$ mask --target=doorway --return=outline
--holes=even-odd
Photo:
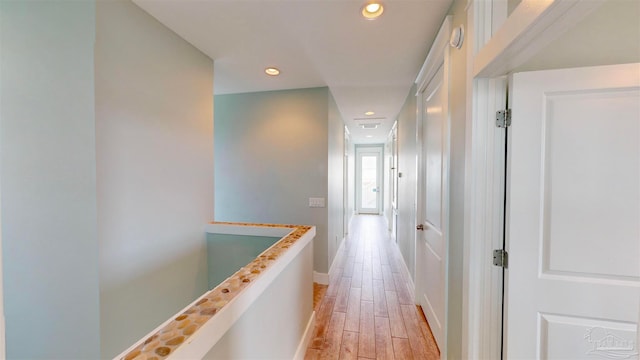
[[[382,167],[383,149],[381,145],[374,146],[360,146],[356,147],[356,196],[357,210],[359,214],[381,214],[383,181],[382,179],[383,165]]]

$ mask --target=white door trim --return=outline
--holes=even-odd
[[[422,67],[415,81],[417,88],[416,96],[419,96],[425,90],[427,85],[443,64],[447,65],[449,44],[449,39],[451,28],[452,16],[450,15],[445,18]],[[447,75],[445,71],[445,78]]]
[[[475,80],[475,87],[479,94],[473,110],[482,121],[475,122],[472,132],[479,138],[466,151],[469,160],[467,164],[470,174],[467,178],[467,203],[471,204],[465,218],[465,240],[468,250],[464,263],[468,268],[464,277],[463,304],[467,304],[463,317],[466,321],[466,326],[462,328],[467,331],[466,341],[469,352],[465,358],[500,358],[502,287],[502,270],[493,266],[490,255],[493,249],[501,248],[503,236],[503,222],[505,135],[505,130],[496,128],[492,120],[497,110],[506,108],[506,77],[494,79],[483,79]]]
[[[484,321],[488,315],[485,311],[495,306],[494,299],[501,297],[501,287],[492,282],[490,249],[496,235],[502,232],[500,223],[482,221],[488,215],[495,219],[502,211],[491,196],[504,177],[497,175],[498,160],[492,151],[495,133],[493,128],[495,112],[501,106],[497,101],[504,92],[500,77],[505,76],[511,71],[531,58],[546,45],[580,22],[590,12],[602,4],[605,0],[583,1],[578,2],[558,0],[524,0],[506,20],[500,18],[501,26],[495,30],[492,21],[500,1],[469,0],[467,11],[467,40],[472,49],[467,50],[467,103],[465,185],[465,219],[463,303],[463,359],[500,359],[500,349],[494,346],[500,339],[491,322]]]

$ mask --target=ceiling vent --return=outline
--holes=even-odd
[[[378,123],[368,123],[366,124],[361,124],[360,126],[364,129],[377,129],[380,124]]]
[[[362,118],[355,118],[352,120],[357,121],[381,121],[386,120],[386,117],[368,117],[364,118],[364,117]]]

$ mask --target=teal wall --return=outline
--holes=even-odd
[[[213,218],[213,61],[129,1],[0,1],[0,97],[0,164],[1,219],[7,358],[89,359],[113,357],[207,290],[206,242],[203,226]]]
[[[241,235],[218,234],[207,234],[207,253],[208,279],[209,289],[212,289],[239,270],[251,262],[265,250],[282,238],[278,237],[255,236]]]
[[[215,219],[221,221],[240,221],[264,223],[287,223],[316,225],[317,233],[314,243],[314,270],[322,272],[328,272],[327,238],[328,234],[328,219],[327,208],[308,208],[308,197],[328,197],[328,110],[329,92],[327,87],[306,89],[224,95],[215,96],[214,152],[215,156]]]
[[[130,1],[99,1],[97,5],[95,58],[97,195],[99,256],[101,357],[106,358],[114,357],[208,290],[205,224],[213,219],[213,61]]]
[[[0,1],[1,82],[0,135],[2,212],[2,240],[7,359],[90,359],[99,357],[99,303],[95,149],[94,74],[95,2]]]

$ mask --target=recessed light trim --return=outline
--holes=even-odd
[[[364,115],[370,116],[375,115],[375,112],[373,111],[368,111],[364,113],[366,114]]]
[[[370,2],[366,4],[365,4],[362,9],[362,15],[368,20],[373,20],[377,18],[383,14],[384,8],[382,4],[377,2]]]
[[[268,67],[264,70],[267,75],[272,76],[277,76],[280,74],[280,70],[274,67]]]

